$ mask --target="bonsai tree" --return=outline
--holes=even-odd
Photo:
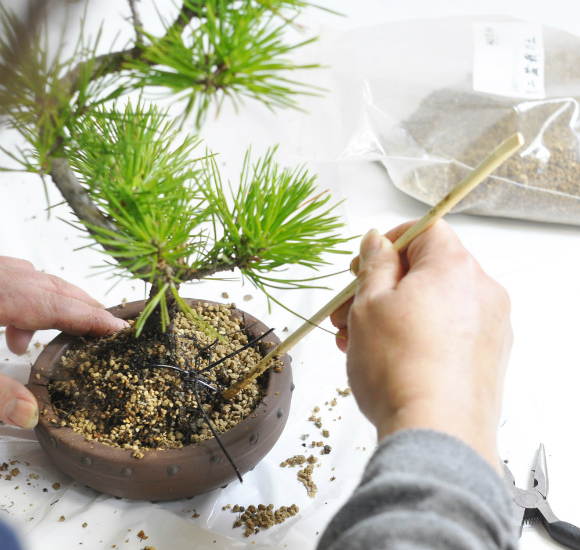
[[[30,0],[24,15],[0,7],[0,120],[23,136],[26,147],[1,148],[23,170],[39,175],[44,182],[53,181],[78,220],[78,225],[102,250],[118,276],[128,276],[151,284],[150,298],[137,324],[137,334],[162,331],[170,346],[172,322],[178,310],[196,316],[179,294],[181,284],[234,269],[272,299],[269,288],[303,288],[309,281],[287,280],[278,272],[284,265],[299,264],[316,270],[324,264],[324,253],[339,252],[341,223],[329,204],[330,196],[315,192],[315,179],[304,167],[282,168],[275,161],[276,146],[257,159],[248,150],[237,185],[225,183],[221,179],[214,153],[203,149],[197,134],[211,106],[230,100],[239,106],[244,98],[261,102],[273,109],[296,106],[296,95],[314,91],[286,76],[298,67],[288,58],[291,51],[310,42],[286,43],[286,31],[308,2],[296,0],[183,0],[173,20],[163,22],[164,32],[154,35],[140,17],[136,0],[129,0],[135,39],[123,49],[103,48],[101,32],[93,38],[85,36],[79,5],[69,1],[66,28],[76,27],[76,48],[66,57],[63,45],[51,54],[46,2]],[[177,118],[148,98],[150,89],[163,90],[176,99],[181,115]],[[192,128],[195,132],[183,135],[183,128]]]

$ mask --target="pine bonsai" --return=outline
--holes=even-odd
[[[198,132],[211,106],[229,100],[240,106],[243,97],[259,101],[274,109],[297,106],[296,94],[314,91],[286,76],[299,67],[289,59],[289,53],[311,41],[286,44],[286,31],[308,2],[300,0],[183,0],[173,21],[165,22],[162,35],[151,33],[140,19],[136,0],[129,0],[135,37],[132,44],[103,54],[102,36],[85,37],[79,3],[68,3],[68,28],[76,26],[77,39],[73,54],[65,57],[61,46],[55,55],[51,54],[45,1],[29,1],[24,16],[0,7],[0,121],[19,132],[27,144],[22,148],[1,148],[23,170],[37,174],[45,181],[51,179],[78,220],[78,225],[103,251],[119,276],[127,276],[151,283],[150,299],[137,324],[137,332],[170,331],[177,311],[196,316],[179,295],[180,285],[192,280],[200,280],[220,272],[238,270],[242,276],[269,296],[270,287],[302,288],[307,282],[283,278],[278,272],[284,265],[299,264],[316,270],[324,264],[323,254],[341,252],[340,220],[329,204],[330,196],[316,193],[314,179],[305,168],[281,168],[275,161],[276,146],[255,160],[248,151],[237,185],[223,183],[213,152],[204,151],[196,134],[183,135],[182,128],[192,127]],[[150,89],[162,89],[179,102],[182,117],[176,119],[150,99]]]

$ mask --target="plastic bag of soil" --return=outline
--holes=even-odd
[[[351,152],[373,150],[386,167],[393,184],[408,194],[432,206],[504,139],[518,131],[524,135],[525,145],[454,210],[474,214],[580,225],[580,38],[548,27],[498,18],[460,18],[402,23],[383,29],[383,33],[370,35],[368,40],[376,40],[375,47],[385,58],[365,79],[366,87],[367,127],[351,143]]]

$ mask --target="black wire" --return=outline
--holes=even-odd
[[[276,329],[270,328],[267,332],[255,338],[247,344],[231,353],[221,359],[198,372],[201,373],[207,372],[208,370],[212,369],[225,361],[230,358],[238,354],[259,342],[262,339],[268,335]]]
[[[186,383],[191,381],[192,375],[192,371],[180,368],[173,365],[161,364],[156,364],[153,363],[137,366],[138,369],[144,369],[153,367],[166,368],[174,370],[180,373],[182,382]],[[215,392],[219,392],[219,390],[203,380],[200,380],[197,376],[196,380],[205,387],[210,389]],[[197,371],[195,374],[198,375]]]
[[[148,364],[137,367],[144,368],[154,367],[167,368],[178,371],[182,377],[182,381],[188,385],[193,381],[193,388],[198,406],[198,409],[203,416],[217,442],[237,476],[239,480],[243,483],[243,479],[235,463],[222,442],[209,417],[203,408],[199,393],[199,385],[201,384],[204,390],[210,399],[213,399],[213,396],[209,395],[208,388],[217,393],[218,390],[200,379],[197,369],[190,370],[182,369],[173,365],[159,364]],[[186,357],[186,359],[190,367],[191,365]]]
[[[180,372],[182,382],[188,385],[193,381],[193,390],[198,404],[198,408],[208,425],[214,437],[237,476],[241,483],[243,483],[243,478],[233,459],[222,442],[211,420],[201,404],[199,389],[200,384],[210,399],[215,397],[209,394],[209,390],[220,393],[218,389],[200,379],[200,375],[214,368],[232,357],[253,346],[276,329],[270,328],[269,330],[253,339],[245,345],[212,364],[211,361],[211,352],[209,359],[210,364],[204,369],[198,370],[197,365],[190,370],[186,369],[182,369],[173,365],[154,363],[139,366],[136,368],[143,369],[152,367],[167,368]],[[214,347],[218,343],[217,339],[207,346],[199,350],[195,359],[197,364],[201,354]],[[186,356],[184,358],[190,368],[191,364]],[[250,328],[246,326],[246,330]]]
[[[237,476],[241,483],[243,483],[243,479],[241,474],[235,463],[228,452],[226,448],[222,442],[209,417],[201,405],[201,402],[199,397],[198,386],[199,379],[198,378],[198,373],[195,369],[196,378],[194,384],[194,390],[198,406],[215,438],[227,459],[234,470]]]

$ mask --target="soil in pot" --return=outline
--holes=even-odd
[[[197,313],[223,340],[211,332],[203,330],[182,313],[177,314],[171,334],[171,342],[161,334],[155,342],[136,337],[134,327],[104,338],[82,342],[65,353],[49,387],[52,404],[64,425],[84,435],[87,441],[96,440],[105,444],[134,450],[134,457],[142,458],[141,449],[162,449],[177,448],[214,437],[215,432],[224,433],[250,414],[264,395],[268,379],[261,379],[251,384],[230,403],[220,399],[220,391],[234,382],[262,358],[257,345],[260,337],[253,337],[241,319],[231,318],[232,305],[197,306]]]
[[[252,468],[271,448],[282,431],[290,401],[291,377],[288,358],[264,375],[229,402],[223,400],[220,393],[252,367],[278,340],[261,322],[229,305],[194,302],[195,309],[214,330],[213,334],[199,329],[180,313],[176,318],[171,331],[155,343],[135,336],[133,327],[101,339],[77,341],[73,346],[70,336],[64,346],[56,340],[47,347],[56,349],[58,357],[49,359],[41,354],[32,372],[30,385],[41,406],[41,419],[37,432],[41,444],[65,471],[88,485],[116,496],[157,500],[190,496],[224,485],[238,475]],[[126,308],[116,308],[118,316],[129,318],[128,312],[135,309],[135,304],[128,304]],[[212,478],[205,470],[207,463],[209,470],[221,472]],[[270,424],[264,429],[259,424],[262,419]],[[64,447],[67,460],[60,460]]]

